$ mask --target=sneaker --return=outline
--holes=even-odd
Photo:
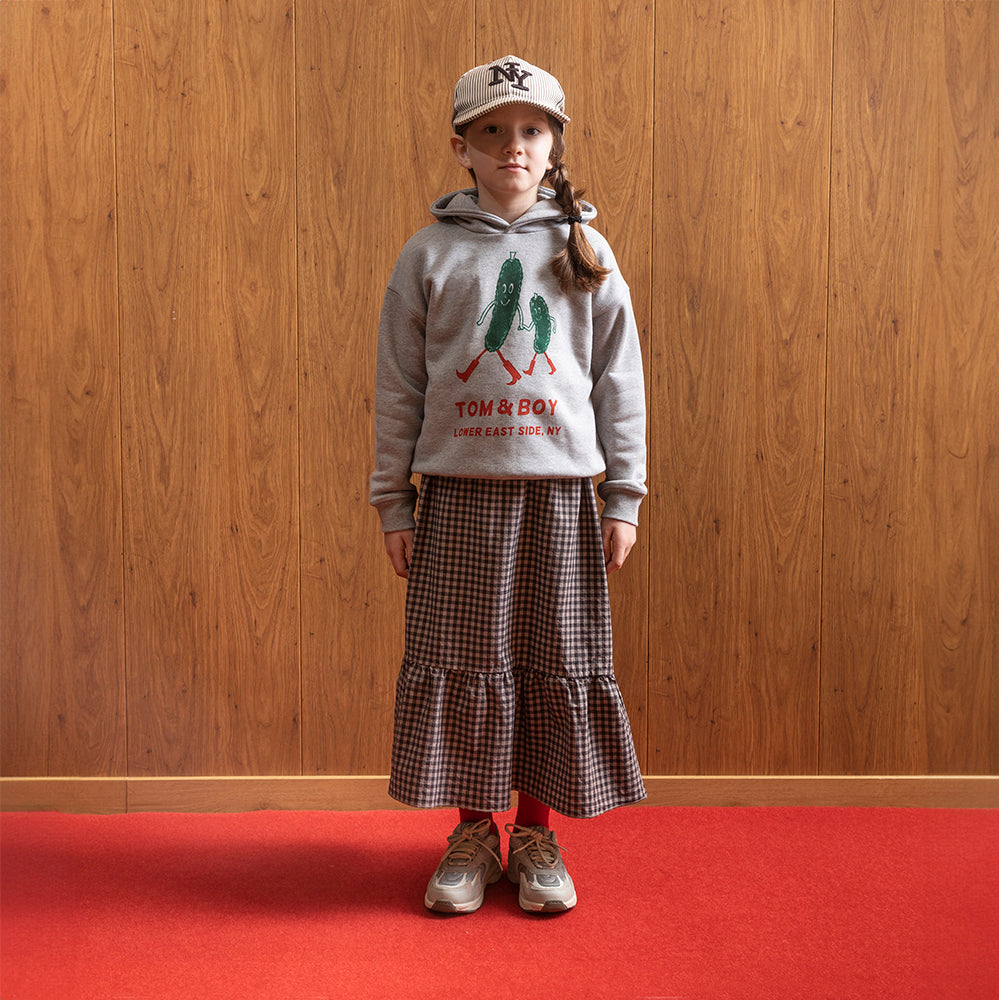
[[[507,873],[511,882],[519,885],[519,903],[522,909],[532,912],[556,912],[568,910],[576,905],[577,899],[573,882],[565,868],[554,832],[540,825],[527,828],[509,824],[505,827],[510,836]]]
[[[460,823],[448,839],[449,846],[430,881],[425,896],[426,908],[439,912],[454,913],[470,913],[478,909],[483,902],[486,885],[497,882],[503,873],[500,857],[500,839],[497,833],[491,833],[489,819],[480,821]]]

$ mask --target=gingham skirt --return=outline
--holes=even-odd
[[[530,795],[567,817],[589,817],[645,797],[628,718],[613,671],[611,624],[598,511],[590,479],[495,480],[423,476],[406,598],[406,644],[396,692],[390,795],[408,805],[427,808],[456,807],[495,812],[508,810],[512,788]]]

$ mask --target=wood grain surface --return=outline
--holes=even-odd
[[[658,6],[657,36],[667,42],[658,72],[654,241],[652,385],[653,546],[650,597],[650,770],[659,773],[810,774],[816,769],[819,671],[827,223],[832,6],[828,3],[765,5],[748,3]]]
[[[294,82],[294,24],[291,4],[121,3],[115,5],[120,281],[122,332],[129,741],[129,774],[294,773],[300,768],[298,560]]]
[[[57,774],[120,775],[125,773],[124,642],[118,325],[111,5],[93,2],[0,5],[0,131],[2,239],[2,506],[0,510],[0,658],[2,662],[3,772],[9,775]]]
[[[161,780],[225,779],[353,774],[373,781],[388,770],[394,685],[401,655],[404,584],[392,574],[368,499],[377,318],[396,253],[439,195],[469,183],[448,149],[451,88],[465,68],[509,52],[553,70],[567,91],[567,156],[632,289],[645,361],[651,463],[637,549],[612,583],[616,667],[646,774],[715,776],[983,775],[997,772],[997,5],[991,0],[883,4],[874,0],[796,0],[635,4],[619,0],[545,0],[516,8],[493,0],[351,0],[325,5],[282,0],[0,0],[2,191],[0,630],[0,771],[7,776],[149,781],[149,805]]]
[[[997,525],[997,172],[997,7],[991,3],[888,5],[855,3],[838,8],[834,114],[826,481],[822,772],[827,773],[973,773],[997,767]]]

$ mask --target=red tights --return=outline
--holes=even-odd
[[[525,827],[540,826],[549,827],[550,808],[539,800],[520,792],[518,798],[518,805],[515,820],[515,825]],[[490,820],[491,829],[496,829],[492,814],[487,812],[481,812],[465,809],[460,809],[460,822],[477,822],[486,819]]]

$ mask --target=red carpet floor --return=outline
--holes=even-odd
[[[231,815],[135,814],[108,817],[13,813],[1,816],[0,993],[3,1000],[320,1000],[327,998],[579,998],[589,1000],[751,1000],[763,999],[994,1000],[997,996],[997,813],[986,810],[816,809],[674,809],[638,807],[588,821],[560,820],[556,825],[581,902],[568,914],[538,917],[521,913],[507,879],[490,888],[483,909],[469,916],[430,915],[422,905],[422,892],[454,821],[450,812],[274,812]]]

